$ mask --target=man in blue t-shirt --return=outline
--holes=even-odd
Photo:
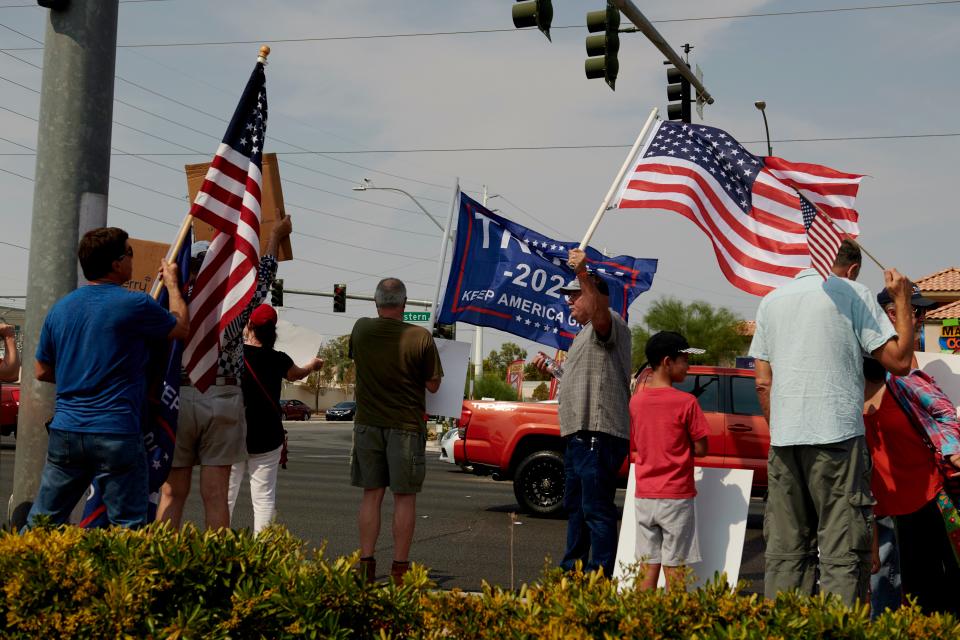
[[[169,312],[146,294],[131,292],[121,286],[131,278],[133,252],[126,232],[116,227],[94,229],[83,236],[78,249],[79,262],[89,285],[78,288],[58,301],[47,314],[39,339],[35,366],[37,380],[57,384],[55,415],[50,425],[48,451],[37,497],[28,517],[29,527],[39,515],[49,516],[54,523],[64,523],[92,480],[97,479],[110,524],[136,528],[147,522],[148,480],[146,456],[141,433],[141,419],[146,393],[146,367],[151,344],[157,340],[187,338],[189,330],[188,308],[179,288],[176,264],[161,260],[162,281],[169,295]]]

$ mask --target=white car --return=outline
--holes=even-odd
[[[455,428],[445,431],[440,440],[440,452],[439,457],[440,461],[456,464],[454,450],[456,442],[460,440],[459,429]]]

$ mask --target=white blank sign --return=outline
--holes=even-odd
[[[752,470],[695,467],[695,479],[698,494],[695,501],[697,532],[702,561],[690,565],[694,575],[693,586],[697,588],[713,578],[715,572],[726,572],[728,585],[733,589],[738,581],[744,543],[753,474]],[[635,468],[631,463],[617,551],[614,577],[624,580],[624,567],[637,561],[635,556],[637,528],[634,497],[635,493]],[[662,570],[659,585],[664,585]]]

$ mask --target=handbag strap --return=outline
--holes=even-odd
[[[265,388],[254,371],[245,355],[243,358],[247,370],[251,375],[263,394],[268,400],[276,412],[282,417],[282,412],[272,397]]]

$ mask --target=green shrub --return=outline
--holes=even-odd
[[[491,376],[484,376],[475,381],[474,392],[474,398],[492,397],[497,400],[516,401],[517,397],[516,389],[504,380]]]
[[[549,399],[549,387],[545,382],[541,382],[533,391],[531,396],[533,400],[538,401],[544,401]]]
[[[925,616],[916,606],[885,613],[872,623],[865,607],[851,609],[830,598],[783,594],[775,601],[732,592],[720,576],[699,591],[644,592],[623,587],[598,575],[547,570],[540,582],[513,592],[485,585],[480,595],[435,591],[423,568],[415,565],[401,586],[362,583],[352,568],[358,556],[330,560],[305,550],[302,542],[280,527],[271,527],[255,539],[245,532],[201,532],[189,525],[180,532],[157,524],[137,532],[123,530],[37,529],[24,534],[0,533],[0,638],[424,638],[428,639],[623,638],[670,638],[729,639],[794,638],[921,639],[960,638],[960,624],[949,616]]]

